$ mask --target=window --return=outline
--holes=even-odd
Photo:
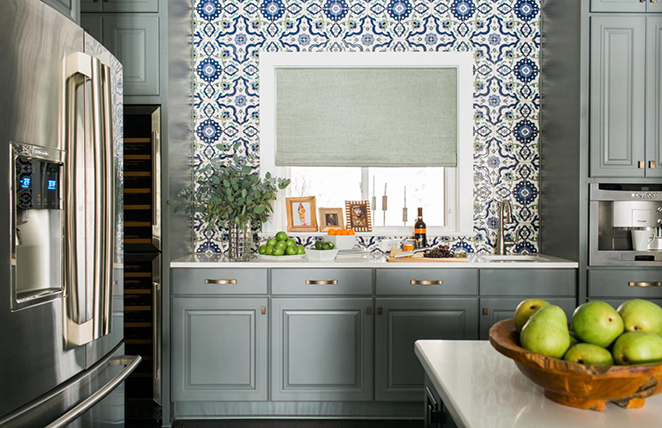
[[[274,208],[274,214],[263,232],[272,233],[286,227],[284,197],[299,196],[316,196],[318,207],[344,207],[345,200],[376,200],[373,222],[373,234],[398,236],[411,233],[420,205],[430,235],[472,235],[473,231],[473,59],[471,52],[378,53],[316,52],[260,52],[260,166],[262,175],[269,172],[280,177],[289,177],[293,180],[289,189],[281,194]],[[345,128],[332,130],[318,125],[314,131],[296,124],[302,117],[301,109],[283,109],[277,98],[290,99],[289,104],[306,96],[306,92],[296,91],[297,79],[279,81],[278,70],[284,68],[297,69],[318,68],[329,74],[334,66],[346,71],[354,67],[359,69],[454,68],[457,84],[452,92],[457,111],[457,125],[447,134],[428,128],[428,134],[421,130],[430,119],[421,120],[424,114],[408,115],[381,100],[376,120],[393,120],[412,126],[401,139],[409,144],[418,136],[451,135],[458,147],[450,146],[455,157],[452,163],[427,162],[430,158],[422,159],[421,166],[415,165],[416,161],[399,164],[393,153],[402,153],[403,146],[393,146],[398,139],[388,142],[395,152],[381,149],[385,159],[375,159],[380,152],[371,141],[383,141],[378,138],[361,139],[358,130],[347,132]],[[347,141],[346,135],[357,136],[356,141],[367,141],[373,161],[362,164],[356,161],[362,152]],[[315,121],[324,114],[322,97],[311,107],[322,111],[307,119],[320,125],[328,122]],[[406,205],[408,210],[407,226],[403,224],[404,190],[405,186],[407,190]],[[388,204],[385,220],[381,205],[385,185]],[[438,159],[441,151],[430,148],[434,141],[427,141],[425,153],[433,153]],[[342,98],[334,97],[333,101],[337,111],[343,111]],[[433,99],[416,105],[415,98],[412,105],[418,108],[436,103]],[[280,146],[276,140],[279,135],[287,138]],[[292,143],[292,135],[306,135]],[[344,137],[341,144],[335,145],[336,136]],[[366,95],[371,96],[379,89],[373,87]],[[288,84],[287,88],[277,87],[276,82]],[[276,166],[276,157],[286,153],[278,161],[281,166]],[[366,116],[344,113],[351,118]],[[298,126],[282,128],[282,124]],[[341,153],[340,159],[331,153]],[[277,113],[282,120],[277,122]]]

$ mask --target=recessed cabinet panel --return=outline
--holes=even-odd
[[[480,339],[485,340],[489,339],[489,330],[494,324],[502,320],[514,317],[516,308],[524,298],[480,298]],[[553,305],[557,305],[564,310],[569,322],[576,307],[576,298],[558,298],[543,296],[537,297],[546,301]]]
[[[591,0],[591,12],[646,12],[647,3],[640,0]]]
[[[102,12],[103,8],[103,0],[81,0],[81,12],[85,13],[86,12]]]
[[[625,297],[631,299],[635,298],[656,299],[662,299],[662,269],[643,269],[591,269],[588,273],[588,297],[594,300],[600,297]]]
[[[373,338],[372,298],[335,298],[315,299],[273,298],[272,303],[272,389],[271,400],[277,401],[372,401],[373,383]]]
[[[659,1],[661,0],[649,0],[649,2],[647,5],[647,12],[652,13],[661,13],[662,11],[662,2]]]
[[[646,18],[647,40],[647,101],[646,105],[647,117],[646,129],[647,129],[646,141],[647,159],[647,168],[646,175],[649,177],[662,177],[662,17],[658,16],[654,17],[650,16]],[[658,5],[661,3],[654,3]]]
[[[159,95],[159,17],[151,15],[129,14],[103,15],[103,43],[120,61],[123,65],[124,79],[124,94],[130,96],[134,95],[155,96]]]
[[[96,40],[100,43],[102,43],[103,31],[103,19],[101,15],[93,14],[81,14],[81,24],[82,28]]]
[[[376,343],[375,362],[376,366],[375,387],[375,397],[377,401],[421,401],[423,396],[423,387],[424,371],[414,352],[414,345],[417,340],[475,340],[477,336],[477,320],[478,298],[384,298],[376,300]]]
[[[593,17],[591,21],[591,88],[590,92],[591,110],[590,116],[591,166],[591,175],[595,177],[643,177],[645,173],[645,64],[645,17]]]
[[[267,317],[261,310],[267,307],[267,298],[208,298],[173,298],[173,369],[172,388],[173,400],[180,401],[258,401],[267,399]]]

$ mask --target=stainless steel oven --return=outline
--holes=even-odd
[[[662,266],[662,184],[620,184],[592,183],[590,188],[589,253],[589,264],[593,266]]]

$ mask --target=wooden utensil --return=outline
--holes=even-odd
[[[541,354],[531,352],[519,346],[519,335],[515,329],[513,318],[497,322],[489,331],[490,342],[497,351],[513,360],[520,371],[529,379],[543,388],[546,397],[560,404],[572,407],[601,411],[605,410],[607,401],[611,401],[624,408],[639,408],[644,406],[646,398],[662,393],[662,365],[619,366],[605,367],[584,365],[545,356]]]

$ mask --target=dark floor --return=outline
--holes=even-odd
[[[172,428],[423,428],[423,421],[418,420],[414,421],[366,420],[285,420],[282,419],[278,420],[190,420],[176,421]]]

